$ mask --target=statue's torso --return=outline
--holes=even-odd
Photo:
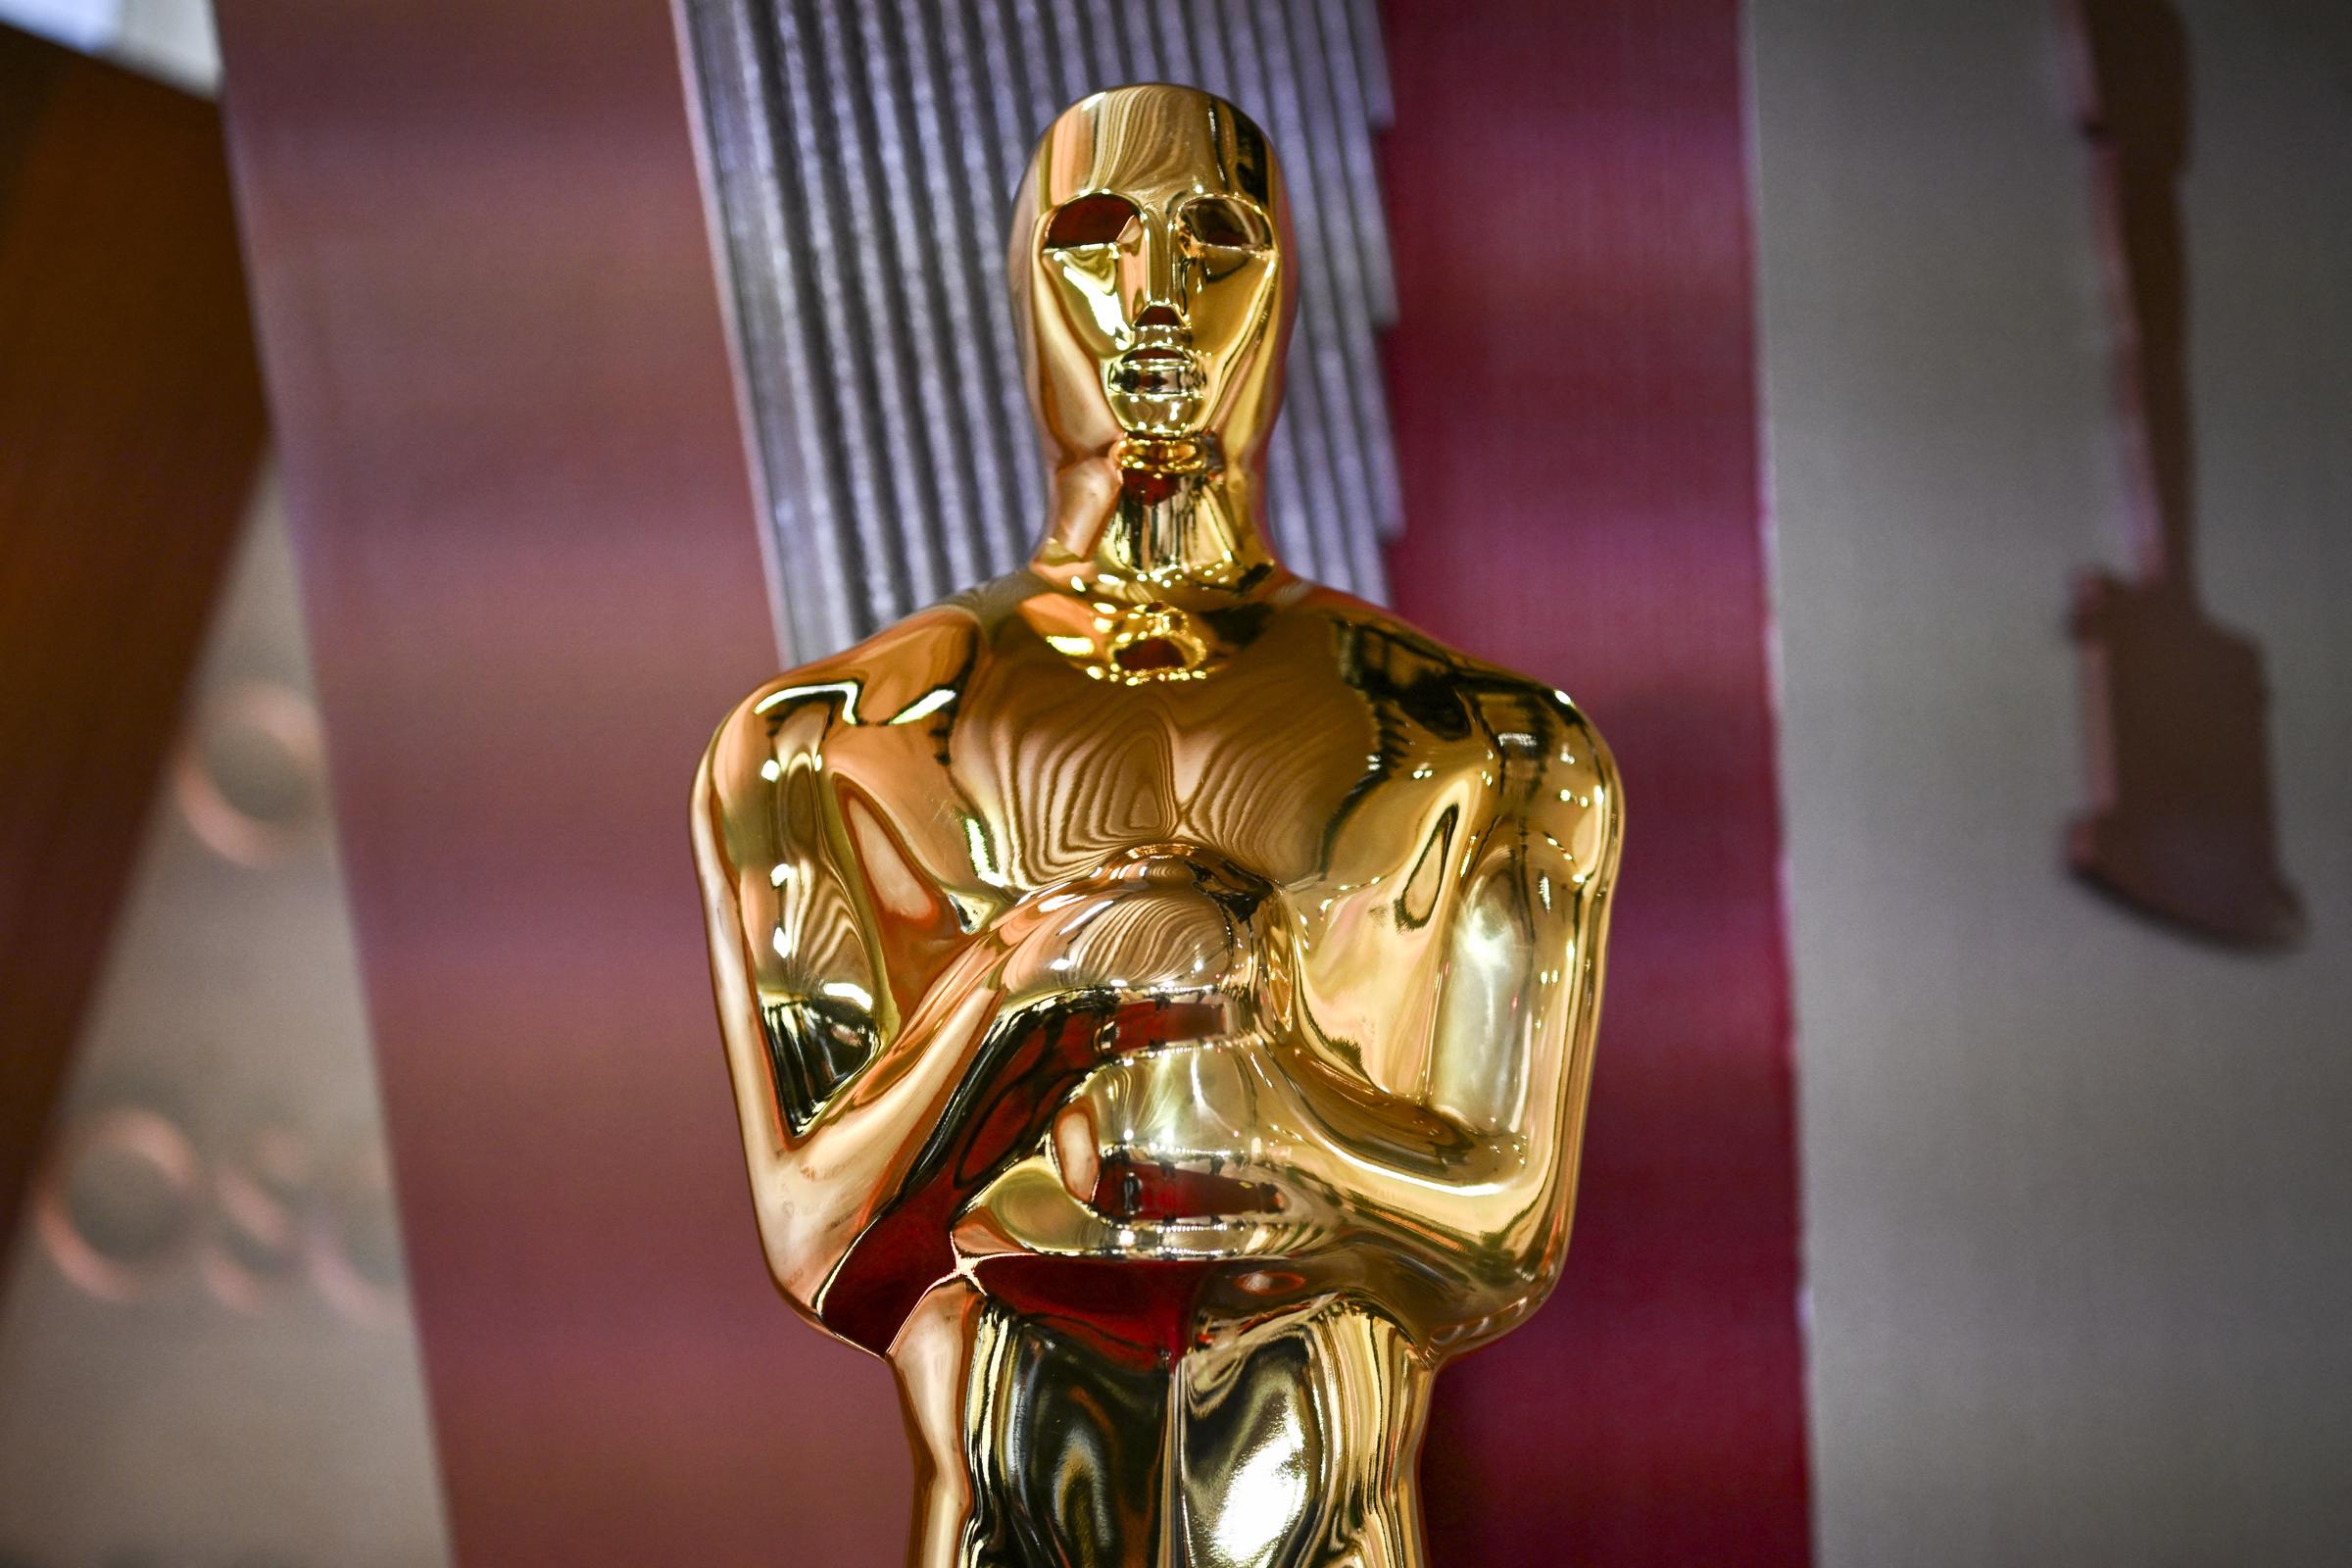
[[[951,1489],[938,1492],[962,1562],[1218,1560],[1208,1543],[1233,1543],[1240,1560],[1318,1565],[1414,1561],[1409,1479],[1426,1378],[1444,1355],[1508,1329],[1539,1298],[1557,1261],[1601,906],[1615,845],[1614,776],[1596,738],[1561,694],[1453,653],[1374,608],[1275,572],[1253,595],[1194,591],[1181,612],[1074,595],[1026,572],[997,581],[759,689],[723,727],[708,761],[704,858],[725,953],[742,955],[759,1054],[737,1055],[747,1127],[771,1261],[791,1297],[842,1337],[894,1356]],[[1253,1461],[1281,1480],[1282,1508],[1251,1501],[1238,1479]]]
[[[1460,657],[1363,603],[1297,581],[1250,601],[1217,601],[1186,622],[1203,643],[1199,668],[1172,676],[1131,675],[1104,649],[1121,617],[1020,573],[913,617],[842,655],[763,687],[781,839],[810,852],[812,876],[842,878],[830,915],[811,907],[788,939],[811,985],[871,993],[881,1021],[909,1012],[948,960],[1012,906],[1137,852],[1182,852],[1270,889],[1276,919],[1255,924],[1295,941],[1299,1021],[1320,1045],[1393,1095],[1423,1084],[1443,937],[1481,853],[1495,834],[1544,833],[1572,853],[1597,773],[1589,733],[1557,693]],[[1134,991],[1216,984],[1215,940],[1186,934],[1186,913],[1167,901],[1126,936],[1073,943],[1056,984]]]

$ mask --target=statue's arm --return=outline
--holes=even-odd
[[[773,729],[758,706],[775,695],[764,687],[732,712],[713,738],[697,772],[691,817],[693,845],[706,920],[713,989],[754,1200],[772,1271],[797,1302],[807,1306],[809,1293],[794,1286],[796,1254],[805,1259],[808,1240],[842,1227],[850,1216],[828,1210],[823,1190],[795,1179],[815,1128],[813,1116],[796,1127],[795,1109],[817,1110],[838,1085],[810,1083],[789,1041],[781,1052],[772,1033],[777,1024],[824,1018],[849,1036],[843,1054],[854,1057],[880,1033],[859,969],[829,978],[792,941],[792,928],[830,927],[852,913],[838,869],[793,822],[778,781]],[[870,1004],[860,1008],[854,998],[861,990]]]
[[[1430,1081],[1430,1102],[1487,1144],[1495,1158],[1487,1231],[1527,1269],[1555,1272],[1565,1244],[1600,1006],[1609,909],[1622,839],[1623,802],[1614,760],[1596,733],[1571,710],[1561,749],[1576,760],[1552,765],[1520,800],[1507,800],[1479,851],[1446,932],[1447,957],[1440,995]]]
[[[829,780],[818,765],[827,726],[841,722],[840,705],[821,691],[808,700],[779,706],[780,680],[753,694],[720,727],[703,759],[694,789],[692,832],[719,1019],[758,1218],[772,1274],[797,1305],[816,1316],[833,1274],[858,1239],[901,1194],[907,1171],[975,1056],[1001,998],[1002,956],[992,931],[941,955],[932,973],[893,975],[887,968],[868,873]]]
[[[1561,724],[1533,778],[1507,779],[1447,906],[1426,1086],[1412,1108],[1438,1130],[1445,1170],[1389,1152],[1404,1146],[1396,1132],[1367,1123],[1350,1137],[1345,1115],[1325,1117],[1346,1153],[1333,1167],[1339,1198],[1375,1240],[1415,1260],[1412,1269],[1454,1282],[1446,1309],[1462,1313],[1464,1343],[1501,1332],[1546,1293],[1563,1257],[1598,1017],[1610,897],[1618,863],[1623,808],[1614,760],[1582,716],[1561,704]]]

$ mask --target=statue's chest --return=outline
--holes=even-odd
[[[1361,708],[1344,701],[1345,688],[1282,690],[1254,682],[1210,680],[1125,687],[1047,681],[980,685],[959,718],[947,755],[955,788],[1003,841],[1009,870],[1034,885],[1082,871],[1118,850],[1142,844],[1172,843],[1204,847],[1276,881],[1290,881],[1312,865],[1320,824],[1329,821],[1367,770],[1374,745]]]
[[[891,846],[859,844],[875,863],[905,862],[915,879],[984,897],[1014,896],[1090,872],[1124,850],[1160,845],[1200,848],[1310,903],[1402,875],[1431,843],[1456,850],[1481,808],[1475,782],[1493,782],[1493,751],[1460,710],[1332,658],[1330,635],[1310,626],[1303,636],[1280,627],[1248,657],[1205,676],[1120,684],[1092,676],[1039,643],[993,650],[910,721],[835,731],[826,746],[828,771],[865,806],[843,799],[852,827],[871,814],[894,825]]]

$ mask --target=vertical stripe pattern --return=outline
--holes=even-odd
[[[1376,334],[1395,318],[1395,290],[1370,140],[1391,103],[1373,0],[1171,0],[1144,9],[1096,0],[689,0],[688,15],[772,546],[769,557],[788,662],[822,657],[965,584],[1013,569],[1043,522],[1045,482],[1020,378],[1002,260],[1006,206],[1038,133],[1064,105],[1100,88],[1144,80],[1185,81],[1233,100],[1263,124],[1283,154],[1299,254],[1300,305],[1283,416],[1269,449],[1268,528],[1296,569],[1373,600],[1387,596],[1380,545],[1400,527],[1398,488]]]

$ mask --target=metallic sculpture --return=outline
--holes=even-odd
[[[723,1026],[766,1259],[788,1298],[815,1324],[893,1362],[918,1460],[915,1564],[1419,1564],[1415,1469],[1426,1402],[1437,1366],[1523,1321],[1555,1279],[1567,1238],[1621,809],[1609,754],[1564,695],[1455,654],[1368,605],[1287,573],[1261,542],[1255,516],[1294,291],[1282,178],[1261,132],[1227,103],[1189,88],[1144,85],[1088,97],[1050,127],[1016,198],[1009,258],[1029,393],[1045,433],[1052,514],[1030,564],[757,690],[718,730],[698,780],[693,824]]]

